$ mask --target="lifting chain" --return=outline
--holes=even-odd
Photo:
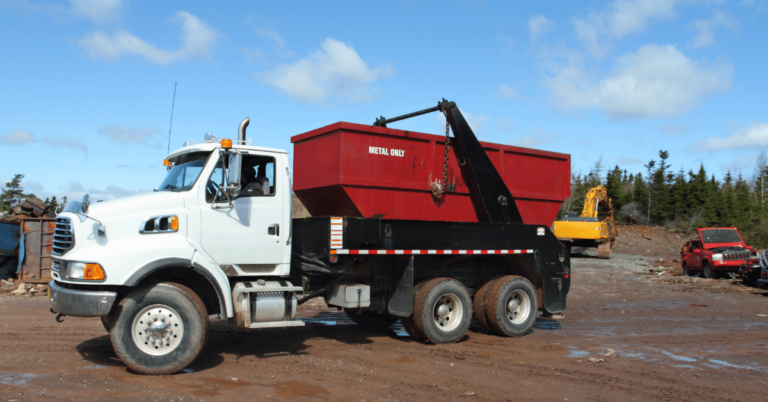
[[[447,179],[449,159],[449,146],[450,142],[449,133],[449,124],[446,113],[445,136],[445,144],[444,167],[444,171],[442,185],[437,183],[430,183],[430,188],[434,197],[438,198],[442,198],[446,191],[447,185]]]

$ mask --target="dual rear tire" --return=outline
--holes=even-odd
[[[521,336],[528,332],[535,323],[538,309],[535,289],[527,279],[519,276],[503,276],[487,280],[478,288],[473,301],[466,289],[460,282],[447,278],[439,278],[420,283],[414,288],[414,307],[412,317],[402,319],[404,328],[414,339],[433,344],[454,343],[464,337],[471,324],[473,316],[484,330],[508,337]]]

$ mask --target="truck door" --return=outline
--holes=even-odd
[[[281,227],[285,202],[282,187],[289,183],[275,182],[276,159],[272,156],[250,152],[243,156],[241,181],[243,190],[233,202],[233,208],[227,202],[217,202],[224,198],[220,191],[214,204],[214,187],[210,182],[218,186],[224,185],[224,171],[221,161],[215,168],[206,187],[206,205],[201,208],[202,238],[202,245],[205,251],[221,265],[263,264],[270,265],[282,263],[284,240],[288,234],[288,228]]]

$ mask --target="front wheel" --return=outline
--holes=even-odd
[[[710,279],[715,278],[715,274],[712,270],[708,262],[705,261],[703,264],[703,273],[705,278]]]
[[[118,305],[110,334],[114,350],[123,363],[131,369],[142,374],[171,374],[186,368],[200,353],[206,344],[209,328],[208,314],[204,305],[200,299],[190,288],[174,283],[157,283],[138,288],[127,295]]]
[[[686,264],[683,264],[683,272],[684,276],[690,276],[690,273],[688,268]]]

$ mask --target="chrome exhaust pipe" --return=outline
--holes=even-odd
[[[247,117],[240,123],[238,135],[238,139],[239,143],[244,145],[245,144],[246,134],[246,129],[250,122],[250,118],[248,117]]]

